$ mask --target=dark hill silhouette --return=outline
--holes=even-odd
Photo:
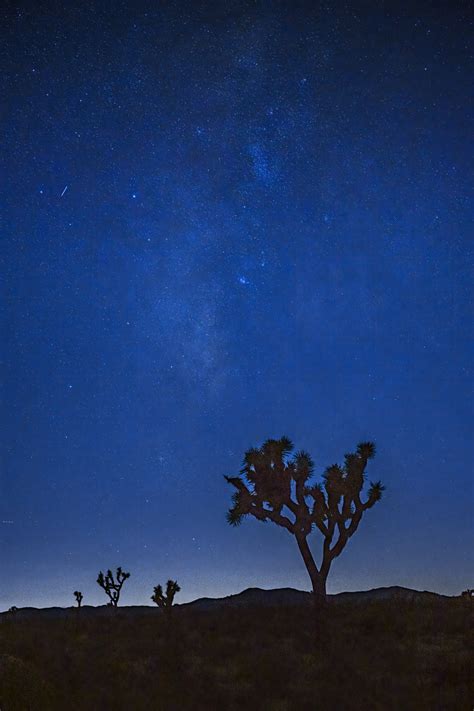
[[[255,606],[278,606],[308,604],[311,600],[311,593],[291,588],[270,589],[269,590],[253,587],[245,590],[239,593],[221,598],[214,598],[204,597],[183,605],[195,609],[215,609],[220,607]]]
[[[420,591],[400,586],[390,586],[377,588],[366,591],[350,592],[344,592],[331,596],[336,602],[351,602],[362,603],[376,601],[399,599],[409,601],[424,601],[438,599],[446,599],[451,597],[430,591]]]
[[[291,588],[265,589],[254,587],[246,589],[239,593],[219,598],[202,597],[188,603],[177,604],[175,608],[207,611],[233,607],[260,607],[297,606],[311,603],[311,593]],[[151,615],[161,614],[161,609],[150,606],[123,606],[115,610],[104,604],[103,606],[84,606],[79,610],[74,607],[64,608],[60,607],[40,608],[28,607],[20,608],[14,613],[4,612],[0,613],[0,619],[5,617],[23,619],[27,617],[55,618],[76,615],[92,617]],[[372,589],[365,591],[344,592],[327,596],[332,604],[343,603],[362,603],[378,601],[401,600],[419,602],[446,599],[450,596],[427,591],[419,591],[399,586],[392,586]]]
[[[240,593],[222,598],[200,598],[183,606],[192,607],[196,609],[214,609],[219,607],[256,606],[291,606],[311,603],[311,593],[291,588],[272,589],[268,590],[257,588],[248,588]],[[377,588],[366,591],[344,592],[328,596],[329,602],[334,603],[346,602],[355,603],[362,603],[373,601],[399,599],[417,601],[424,601],[430,599],[439,599],[448,597],[434,592],[415,590],[398,586]]]

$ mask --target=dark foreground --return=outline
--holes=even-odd
[[[259,709],[263,711],[308,710],[343,711],[388,709],[469,711],[473,708],[472,669],[467,640],[472,605],[454,599],[423,603],[395,601],[330,606],[323,645],[315,644],[310,608],[298,607],[228,609],[209,612],[175,609],[169,621],[161,614],[131,617],[124,610],[111,617],[91,618],[72,610],[67,619],[23,619],[5,616],[0,627],[0,711],[78,711],[196,710]]]

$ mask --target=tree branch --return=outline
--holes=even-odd
[[[294,534],[295,530],[294,524],[285,516],[278,512],[270,509],[267,509],[262,506],[261,509],[265,516],[278,525],[287,529],[290,533]]]

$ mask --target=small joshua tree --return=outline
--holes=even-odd
[[[118,605],[122,587],[126,579],[130,578],[130,573],[123,571],[121,567],[117,567],[115,579],[111,569],[107,570],[106,575],[101,571],[99,572],[97,582],[104,590],[110,600],[108,606],[117,607]]]
[[[77,606],[79,608],[80,608],[82,604],[83,596],[82,592],[78,591],[74,591],[74,593],[73,593],[76,600]]]
[[[162,585],[157,585],[154,589],[154,593],[151,597],[151,600],[161,608],[171,612],[175,594],[180,591],[180,587],[177,582],[170,579],[167,581],[166,588],[166,594],[163,593]]]
[[[371,483],[365,501],[361,499],[367,462],[375,455],[375,445],[369,442],[359,444],[355,453],[346,454],[343,467],[336,464],[328,467],[323,475],[323,483],[310,484],[314,466],[309,454],[302,451],[292,455],[293,445],[289,438],[283,437],[279,440],[269,439],[260,447],[246,452],[240,477],[224,477],[236,490],[232,498],[232,506],[228,512],[227,519],[230,524],[236,526],[249,514],[261,521],[270,521],[284,528],[295,537],[302,557],[311,580],[315,602],[324,602],[326,598],[326,583],[332,562],[342,551],[351,537],[356,531],[364,513],[381,499],[384,488],[380,482]],[[318,568],[308,543],[308,536],[316,529],[323,535],[323,547],[321,561]]]

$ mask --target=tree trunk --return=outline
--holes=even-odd
[[[320,572],[316,579],[312,581],[314,600],[315,605],[319,608],[324,607],[327,601],[326,588],[326,578]]]
[[[316,565],[305,536],[296,536],[299,549],[311,580],[314,604],[318,609],[324,606],[326,602],[326,584],[327,574],[320,572]]]
[[[318,570],[305,536],[296,536],[300,552],[302,556],[312,583],[312,594],[313,610],[312,621],[313,635],[312,637],[316,653],[322,654],[327,646],[328,636],[328,626],[326,602],[326,583],[328,571],[326,567],[322,571]]]

